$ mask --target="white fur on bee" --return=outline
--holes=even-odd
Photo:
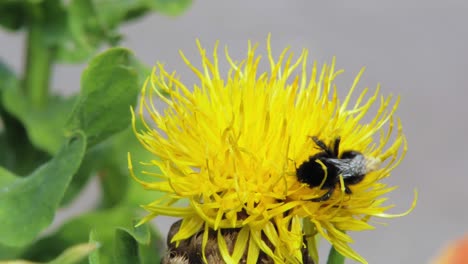
[[[365,175],[370,172],[378,169],[381,163],[380,159],[376,158],[366,158],[364,155],[360,154],[350,159],[343,159],[327,158],[327,161],[336,166],[338,170],[338,175],[340,175],[344,178],[350,177],[358,175]]]

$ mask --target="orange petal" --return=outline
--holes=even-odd
[[[436,259],[433,263],[434,264],[464,264],[468,263],[468,233],[465,237],[449,244]]]

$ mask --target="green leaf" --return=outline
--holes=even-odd
[[[70,38],[70,33],[68,29],[68,14],[62,0],[44,0],[41,4],[41,11],[43,14],[43,21],[42,23],[45,41],[52,47],[56,48],[60,46],[65,45],[67,38]]]
[[[21,253],[23,250],[23,248],[19,247],[11,247],[0,244],[0,263],[2,263],[2,260],[9,260],[18,258]]]
[[[151,229],[150,229],[148,224],[146,224],[138,225],[139,221],[135,220],[132,223],[131,229],[121,228],[119,229],[124,230],[132,236],[139,244],[148,245],[151,241]]]
[[[97,248],[98,244],[96,243],[89,243],[85,244],[82,244],[74,246],[68,249],[62,253],[62,254],[52,261],[48,262],[48,264],[71,264],[78,263],[84,259],[92,252]]]
[[[2,167],[0,167],[0,187],[2,187],[12,183],[14,181],[18,179],[18,177],[9,171]]]
[[[20,122],[4,111],[3,116],[4,126],[4,131],[0,131],[0,165],[14,173],[20,176],[24,176],[32,172],[32,171],[50,158],[48,154],[34,147],[28,139],[25,129],[21,126]]]
[[[52,222],[55,212],[72,177],[79,167],[84,155],[86,147],[86,137],[81,133],[77,133],[66,143],[54,158],[39,168],[26,178],[21,178],[14,181],[0,189],[0,218],[3,222],[0,226],[0,242],[8,246],[21,246],[30,242],[46,227]]]
[[[18,119],[19,119],[26,129],[29,138],[34,145],[40,149],[52,155],[57,152],[65,139],[64,134],[64,128],[67,118],[71,112],[73,105],[76,100],[76,97],[63,98],[58,96],[50,97],[46,106],[41,109],[36,109],[26,100],[22,92],[18,89],[5,89],[3,96],[3,103],[6,110]]]
[[[134,238],[139,242],[139,256],[141,264],[152,264],[156,261],[160,261],[165,247],[163,240],[161,240],[160,235],[152,230],[149,223],[136,228],[141,228],[140,231],[146,232],[143,234],[149,238],[147,242],[143,242],[143,240],[139,240],[138,234],[134,234]],[[148,232],[144,230],[150,231]]]
[[[17,78],[15,74],[10,68],[9,66],[5,64],[1,59],[0,61],[0,123],[3,123],[3,126],[8,125],[4,123],[6,122],[5,117],[6,113],[3,105],[3,92],[9,89],[18,89],[19,85],[18,86],[19,83]],[[0,127],[0,131],[4,130],[6,129],[1,126]]]
[[[6,109],[4,103],[11,99],[5,94],[14,93],[19,89],[19,81],[11,69],[0,61],[0,117],[3,124],[3,128],[0,128],[0,166],[2,166],[16,174],[22,176],[28,174],[38,166],[51,157],[31,144],[26,132],[25,128],[18,118],[17,118]],[[24,101],[23,96],[16,101]]]
[[[30,155],[36,152],[30,145],[32,143],[34,147],[49,154],[54,154],[57,152],[64,140],[63,129],[66,119],[72,109],[73,103],[76,98],[72,98],[64,99],[60,97],[51,97],[47,106],[42,109],[33,108],[31,104],[27,101],[25,96],[20,89],[19,82],[14,74],[7,66],[0,63],[0,114],[4,122],[5,128],[5,148],[10,145],[11,156],[7,157],[9,161],[2,164],[20,163],[24,167],[24,161],[26,156],[33,156],[32,159],[43,156],[41,152],[36,155]],[[21,160],[10,160],[17,155]]]
[[[140,15],[144,14],[145,12],[149,10],[148,1],[146,0],[93,0],[92,2],[95,9],[98,15],[99,20],[104,27],[108,29],[113,29],[117,27],[124,19],[130,16],[137,13]]]
[[[134,105],[139,92],[138,79],[136,72],[131,66],[134,60],[133,56],[129,50],[121,48],[112,48],[94,58],[82,74],[80,95],[68,123],[67,127],[69,131],[77,130],[83,130],[86,134],[88,138],[88,142],[90,146],[98,143],[106,139],[113,134],[123,130],[129,126],[131,118],[129,111],[130,105]]]
[[[79,263],[98,247],[98,243],[84,243],[77,245],[73,246],[67,249],[53,260],[46,263],[48,264],[74,264]],[[9,263],[10,264],[39,264],[36,262],[32,262],[25,260],[10,260],[5,263],[4,262],[0,262],[5,264]]]
[[[6,29],[13,30],[17,30],[21,28],[24,24],[26,19],[26,12],[25,8],[24,1],[0,1],[0,25],[5,27]]]
[[[110,34],[106,29],[101,26],[97,15],[98,15],[93,5],[92,0],[72,0],[68,6],[68,25],[69,37],[58,50],[56,55],[59,60],[70,62],[80,62],[90,57],[98,48],[102,41],[106,40]]]
[[[135,172],[139,172],[145,170],[155,173],[160,173],[160,168],[143,166],[140,162],[148,162],[156,157],[144,148],[137,139],[131,127],[113,136],[106,141],[98,145],[87,152],[85,157],[79,170],[72,180],[62,201],[62,204],[66,204],[72,200],[79,192],[85,184],[92,173],[96,173],[99,180],[102,193],[100,208],[110,208],[119,205],[138,206],[142,204],[147,204],[161,197],[162,193],[148,190],[143,190],[141,185],[132,179],[130,175],[127,163],[127,153],[131,152]],[[149,181],[154,180],[152,177],[139,176],[141,178]],[[136,121],[138,127],[140,122]]]
[[[141,162],[149,162],[157,158],[143,147],[136,137],[131,127],[114,136],[104,152],[107,155],[103,156],[104,161],[99,179],[100,178],[103,197],[103,202],[102,206],[109,207],[119,203],[131,206],[138,206],[142,204],[147,204],[161,197],[163,193],[149,190],[144,190],[141,185],[131,178],[130,173],[128,168],[127,153],[131,153],[134,170],[141,179],[151,181],[155,179],[149,176],[138,173],[145,170],[154,173],[158,173],[161,171],[155,166],[148,167],[141,164]],[[137,120],[137,129],[141,124]]]
[[[139,215],[137,210],[133,207],[120,206],[110,209],[83,214],[71,220],[58,229],[55,233],[43,238],[29,248],[22,257],[28,259],[36,261],[47,261],[53,258],[66,248],[78,243],[91,242],[95,242],[99,243],[99,248],[88,256],[89,263],[94,264],[114,264],[114,253],[116,240],[115,233],[117,228],[125,230],[135,238],[137,242],[141,243],[147,241],[145,233],[148,226],[139,227],[134,231],[132,220]],[[150,229],[151,241],[148,245],[140,244],[139,248],[149,248],[152,255],[152,262],[143,262],[146,264],[154,263],[154,260],[159,258],[159,253],[158,249],[162,249],[162,240]]]
[[[182,13],[191,6],[192,0],[153,0],[152,5],[153,9],[158,11],[164,14],[169,15],[176,16],[181,14]]]
[[[10,68],[9,66],[5,64],[1,59],[0,62],[0,99],[2,90],[13,87],[16,87],[18,82],[17,78],[15,74]]]
[[[58,59],[70,62],[78,62],[88,58],[97,51],[101,44],[106,43],[111,45],[115,45],[121,40],[121,36],[116,31],[116,30],[127,14],[129,12],[134,9],[141,9],[140,5],[147,0],[72,0],[69,5],[68,10],[68,31],[70,35],[68,40],[60,48],[57,53]]]
[[[69,62],[78,62],[88,58],[98,50],[102,43],[106,43],[115,46],[122,38],[117,31],[118,28],[123,22],[140,17],[151,11],[156,11],[168,15],[179,15],[191,5],[192,0],[71,0],[68,9],[68,37],[59,48],[57,52],[57,59]]]
[[[123,203],[128,192],[129,184],[131,184],[131,180],[128,172],[123,171],[118,168],[118,166],[114,166],[111,164],[105,164],[100,171],[98,175],[101,184],[102,194],[102,198],[100,206],[104,208],[109,208]]]
[[[155,260],[159,260],[160,256],[158,250],[162,250],[162,244],[157,240],[151,238],[152,234],[147,223],[130,229],[118,228],[116,231],[115,256],[115,262],[121,264],[130,264],[137,263],[148,264],[155,263]],[[136,222],[132,225],[135,226]]]
[[[89,264],[100,264],[100,258],[99,251],[97,250],[92,252],[91,253],[88,258]],[[95,230],[92,230],[90,233],[89,238],[89,242],[92,243],[98,243],[100,246],[100,244],[96,239],[96,234]]]
[[[102,263],[111,263],[110,260],[112,259],[114,234],[116,227],[122,226],[127,227],[131,227],[131,219],[136,216],[136,209],[127,207],[117,207],[112,209],[92,212],[83,214],[67,222],[54,233],[41,239],[33,245],[24,253],[23,258],[42,262],[51,260],[61,252],[72,245],[89,241],[89,235],[92,230],[93,236],[93,241],[100,243],[100,246],[93,254],[100,256]]]
[[[77,172],[73,177],[71,181],[61,202],[61,206],[66,205],[73,201],[74,198],[81,193],[81,191],[91,177],[95,175],[96,171],[99,167],[102,162],[103,157],[108,154],[104,152],[104,149],[95,147],[87,151],[83,160],[80,167]]]
[[[11,116],[5,110],[3,106],[2,99],[4,90],[8,89],[12,89],[16,88],[18,84],[16,76],[10,68],[0,60],[0,166],[4,166],[10,168],[14,167],[15,160],[14,153],[14,149],[12,145],[8,132],[11,124],[9,119]]]
[[[327,264],[344,264],[345,260],[345,257],[342,255],[332,246],[329,253],[328,257]]]
[[[39,166],[50,158],[48,154],[34,147],[28,139],[26,133],[26,132],[19,122],[10,115],[3,115],[5,127],[6,131],[0,131],[0,165],[11,171],[11,172],[20,176],[24,176],[30,173]]]
[[[133,236],[129,234],[126,230],[117,229],[115,234],[116,238],[115,245],[115,263],[118,264],[133,264],[133,263],[137,264],[141,263],[139,259],[138,250],[138,243]]]

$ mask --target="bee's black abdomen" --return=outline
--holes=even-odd
[[[313,161],[306,161],[300,165],[296,172],[299,182],[305,183],[310,186],[312,187],[317,186],[319,186],[322,181],[324,176],[324,172],[319,164]]]
[[[309,160],[301,164],[297,169],[296,173],[297,177],[300,182],[305,183],[311,187],[318,187],[322,182],[325,176],[325,172],[321,164],[316,160],[320,160],[324,164],[327,169],[327,178],[322,186],[322,190],[328,188],[336,183],[335,180],[337,171],[336,171],[335,167],[331,166],[324,158],[324,154],[319,154],[310,157]]]

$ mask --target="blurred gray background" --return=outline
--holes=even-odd
[[[194,81],[194,77],[185,67],[178,54],[180,48],[196,63],[198,56],[194,40],[198,38],[209,49],[217,39],[223,45],[229,45],[232,56],[239,59],[245,54],[247,39],[260,43],[259,51],[264,51],[266,35],[271,31],[273,51],[277,54],[288,45],[297,55],[304,46],[310,50],[310,58],[321,62],[330,61],[333,56],[337,56],[337,67],[346,71],[338,80],[340,94],[346,93],[354,77],[362,66],[368,67],[359,86],[374,88],[381,82],[383,94],[399,94],[402,98],[397,115],[402,119],[409,146],[406,159],[394,172],[388,183],[401,186],[390,195],[390,201],[397,206],[391,212],[398,213],[407,210],[413,198],[413,188],[417,188],[420,194],[417,208],[408,216],[396,219],[381,220],[389,225],[378,225],[376,230],[352,234],[355,239],[354,248],[372,263],[427,263],[450,240],[461,236],[468,231],[467,191],[468,128],[466,113],[468,90],[468,3],[461,1],[396,0],[392,1],[354,0],[325,1],[195,1],[190,9],[180,17],[170,17],[154,14],[124,27],[122,33],[127,36],[122,45],[129,47],[145,62],[152,65],[157,61],[165,62],[169,70],[177,70],[185,80]],[[0,57],[17,70],[21,69],[23,36],[0,31]],[[54,78],[54,89],[63,94],[75,93],[79,88],[80,74],[84,66],[58,65]],[[91,207],[98,196],[96,183],[90,183],[79,200],[69,208],[59,213],[56,224],[67,218]],[[173,219],[161,218],[156,221],[164,235]],[[321,249],[324,262],[328,245],[324,243]]]

